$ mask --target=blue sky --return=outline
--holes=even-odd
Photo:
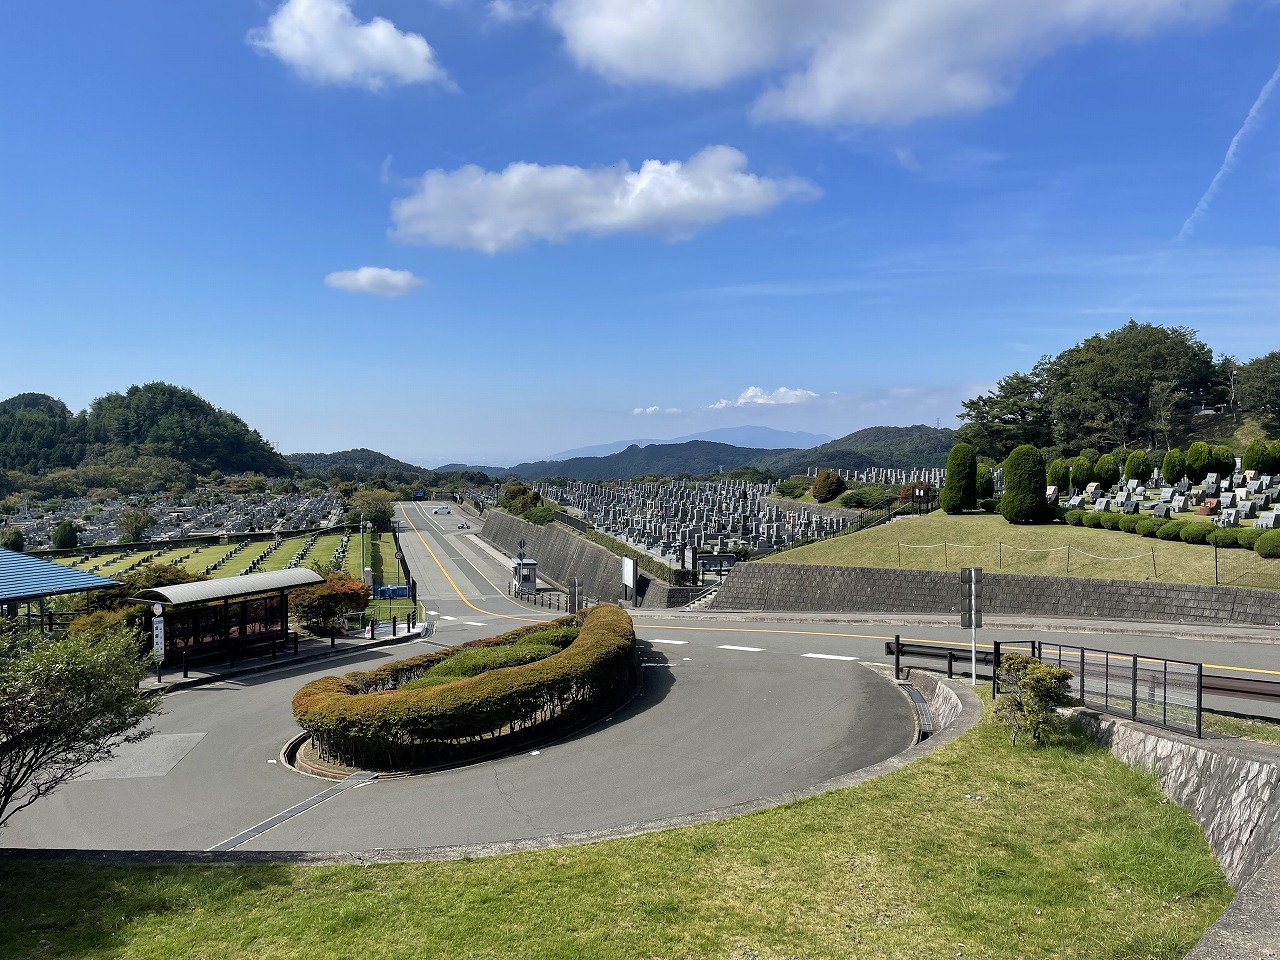
[[[625,437],[670,437],[745,423],[839,435],[873,424],[956,423],[960,402],[1090,335],[1134,319],[1195,328],[1217,352],[1246,360],[1280,347],[1280,105],[1270,98],[1280,57],[1280,6],[1227,0],[983,0],[942,6],[931,0],[499,0],[199,0],[115,3],[10,4],[0,36],[0,312],[6,351],[0,393],[49,392],[78,410],[103,393],[156,379],[188,386],[256,427],[284,453],[368,446],[428,466],[450,461],[502,464]]]

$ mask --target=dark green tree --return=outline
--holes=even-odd
[[[1076,458],[1072,464],[1070,474],[1070,486],[1082,492],[1090,483],[1095,482],[1093,466],[1093,461],[1082,454]]]
[[[1111,454],[1102,454],[1097,460],[1094,466],[1094,479],[1108,489],[1120,481],[1121,473],[1120,466],[1115,456]]]
[[[1125,481],[1136,480],[1140,484],[1145,484],[1150,478],[1152,471],[1150,460],[1146,452],[1142,450],[1136,450],[1131,452],[1125,462],[1124,477]]]
[[[951,449],[947,462],[945,481],[940,496],[940,506],[947,514],[958,514],[967,509],[974,509],[977,505],[977,461],[973,447],[967,443],[958,443]]]
[[[1054,460],[1047,469],[1047,485],[1056,486],[1063,494],[1071,485],[1071,465],[1067,459],[1061,457]]]
[[[1046,488],[1046,471],[1043,457],[1035,446],[1023,445],[1012,450],[1004,465],[1004,491],[1000,506],[1001,513],[1008,522],[1021,524],[1042,522],[1048,519],[1049,511],[1045,496]]]
[[[1206,475],[1214,469],[1212,451],[1208,444],[1202,441],[1195,441],[1188,448],[1185,460],[1185,476],[1191,483],[1196,484],[1202,483]]]
[[[69,519],[64,519],[57,524],[52,532],[51,539],[52,546],[56,549],[72,549],[78,546],[78,540],[79,528],[75,522]]]

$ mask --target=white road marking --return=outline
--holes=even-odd
[[[855,661],[860,659],[858,657],[815,653],[807,653],[802,655],[803,657],[819,659],[843,661]]]
[[[721,649],[746,652],[763,652],[765,648],[731,645],[720,645],[717,649]]]
[[[652,643],[676,645],[687,645],[689,641],[652,638],[648,642]]]

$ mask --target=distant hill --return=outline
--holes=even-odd
[[[699,475],[712,474],[750,463],[775,451],[740,447],[707,441],[690,441],[679,444],[654,444],[644,447],[634,444],[619,452],[603,457],[585,457],[517,464],[508,472],[525,480],[537,480],[552,476],[562,476],[574,479],[593,480],[622,479],[649,475],[674,476],[684,473]]]
[[[20,394],[0,403],[0,468],[38,476],[57,470],[76,469],[90,464],[128,467],[142,460],[162,460],[204,475],[216,469],[224,473],[256,472],[273,476],[292,475],[293,469],[261,436],[236,415],[217,408],[187,388],[156,382],[97,398],[86,411],[74,415],[61,400],[35,393]]]
[[[756,461],[755,465],[782,475],[801,473],[811,467],[856,470],[874,467],[892,467],[908,469],[919,467],[943,467],[955,442],[953,429],[916,425],[908,427],[881,426],[866,428],[812,449],[773,454]]]
[[[565,460],[583,457],[602,457],[621,451],[632,445],[646,447],[655,444],[679,444],[696,440],[702,440],[742,447],[765,449],[805,449],[831,441],[829,436],[799,431],[786,431],[750,425],[715,429],[665,440],[649,439],[637,439],[613,442],[584,447],[553,454],[548,460]]]

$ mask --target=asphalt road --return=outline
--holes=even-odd
[[[897,689],[860,664],[882,660],[885,637],[967,641],[968,634],[954,627],[897,627],[823,615],[785,622],[770,617],[667,613],[634,611],[646,685],[641,695],[593,730],[541,750],[431,776],[364,782],[297,813],[293,811],[331,785],[279,765],[279,748],[297,732],[288,708],[295,690],[318,675],[367,668],[417,653],[422,647],[409,644],[170,694],[153,737],[15,816],[0,834],[5,846],[126,849],[207,849],[232,842],[243,850],[354,850],[498,842],[609,828],[796,792],[892,755],[909,745],[912,711]],[[422,615],[438,626],[430,644],[449,645],[556,615],[507,597],[505,560],[477,539],[477,529],[458,531],[459,514],[437,515],[409,503],[402,515],[401,544],[418,584]],[[1060,642],[1216,663],[1243,675],[1280,678],[1280,645],[1137,636],[1117,631],[1111,634],[1053,632],[1034,635]],[[1028,632],[987,630],[980,639],[1026,639]]]

